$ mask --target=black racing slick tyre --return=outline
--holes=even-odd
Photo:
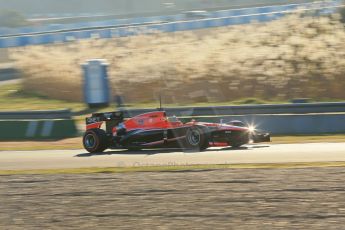
[[[208,146],[208,140],[206,132],[201,128],[199,127],[192,127],[187,130],[185,139],[184,144],[184,149],[199,151],[205,150]]]
[[[238,148],[245,144],[246,143],[234,143],[230,145],[230,146],[234,148]]]
[[[238,148],[242,146],[243,145],[247,144],[249,142],[249,138],[248,136],[246,137],[241,138],[238,140],[236,140],[230,143],[230,146],[234,148]]]
[[[109,147],[109,143],[108,138],[105,131],[101,129],[91,129],[86,131],[83,137],[83,143],[84,147],[88,152],[93,153],[102,152]]]

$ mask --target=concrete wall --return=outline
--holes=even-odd
[[[76,136],[78,132],[75,122],[71,117],[71,110],[51,110],[49,111],[42,111],[0,112],[0,140],[25,140],[48,139],[62,139]]]
[[[222,106],[194,107],[176,107],[164,108],[164,111],[169,115],[175,115],[180,117],[187,116],[219,116],[234,115],[257,114],[290,114],[325,113],[345,113],[345,102],[325,102],[323,103],[309,103],[273,104],[251,105]],[[140,114],[152,111],[152,109],[132,109],[126,110],[125,108],[121,110],[123,110],[125,117],[131,117]]]
[[[168,116],[176,115],[184,122],[190,121],[194,119],[198,121],[219,123],[222,119],[224,123],[234,120],[239,120],[249,124],[255,125],[260,130],[264,130],[273,134],[290,134],[294,135],[303,134],[316,134],[345,133],[345,103],[337,102],[335,103],[311,103],[264,105],[252,105],[230,106],[206,107],[190,107],[168,108],[164,109]],[[124,110],[125,117],[132,117],[139,114],[152,111],[152,109],[138,109],[136,110]]]
[[[254,125],[259,130],[263,130],[271,133],[272,134],[290,134],[294,135],[303,134],[318,134],[341,133],[345,133],[345,113],[339,114],[309,114],[277,115],[236,115],[228,116],[206,117],[195,117],[195,119],[199,121],[216,122],[220,122],[221,118],[224,122],[234,120],[239,120],[245,122],[245,123]],[[187,121],[192,118],[183,118],[182,117],[183,121]]]

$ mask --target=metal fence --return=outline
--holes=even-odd
[[[318,10],[321,14],[333,13],[341,4],[340,0],[308,3],[260,7],[237,9],[226,10],[210,12],[207,19],[187,20],[183,14],[140,18],[112,20],[108,21],[59,25],[55,25],[39,28],[22,28],[17,30],[13,29],[0,29],[0,48],[16,47],[41,44],[57,43],[73,41],[78,39],[99,38],[110,38],[117,37],[132,36],[144,33],[153,33],[158,31],[163,32],[170,32],[190,30],[225,26],[243,24],[249,23],[254,21],[263,22],[274,20],[283,16],[288,13],[298,10]]]

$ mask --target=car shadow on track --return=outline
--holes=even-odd
[[[181,151],[183,150],[179,149],[152,149],[134,150],[128,150],[124,149],[122,150],[112,150],[104,152],[94,153],[83,153],[75,155],[75,157],[88,157],[95,156],[114,155],[152,155],[164,153],[169,153]]]
[[[162,154],[167,153],[182,152],[186,154],[191,153],[197,153],[200,151],[186,150],[185,150],[177,148],[170,148],[168,149],[154,149],[132,150],[112,150],[104,152],[96,153],[81,153],[74,156],[77,157],[90,157],[94,156],[115,155],[147,155],[147,156],[151,155]],[[257,148],[266,148],[270,146],[268,145],[254,145],[250,146],[243,146],[235,148],[236,147],[215,148],[210,148],[202,152],[216,152],[230,150],[228,151],[241,150],[251,150]]]

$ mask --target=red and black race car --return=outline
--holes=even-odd
[[[227,123],[212,123],[192,121],[185,123],[182,122],[174,116],[168,117],[164,111],[155,111],[136,116],[129,119],[125,120],[122,112],[95,113],[90,117],[86,118],[86,131],[83,137],[83,145],[88,152],[101,152],[109,148],[114,149],[132,149],[134,150],[159,147],[164,148],[178,148],[196,150],[201,151],[209,147],[219,146],[228,146],[237,147],[250,142],[259,142],[270,141],[270,133],[259,133],[250,127],[246,127],[241,121],[234,121]],[[105,123],[105,130],[101,128],[103,123]]]

